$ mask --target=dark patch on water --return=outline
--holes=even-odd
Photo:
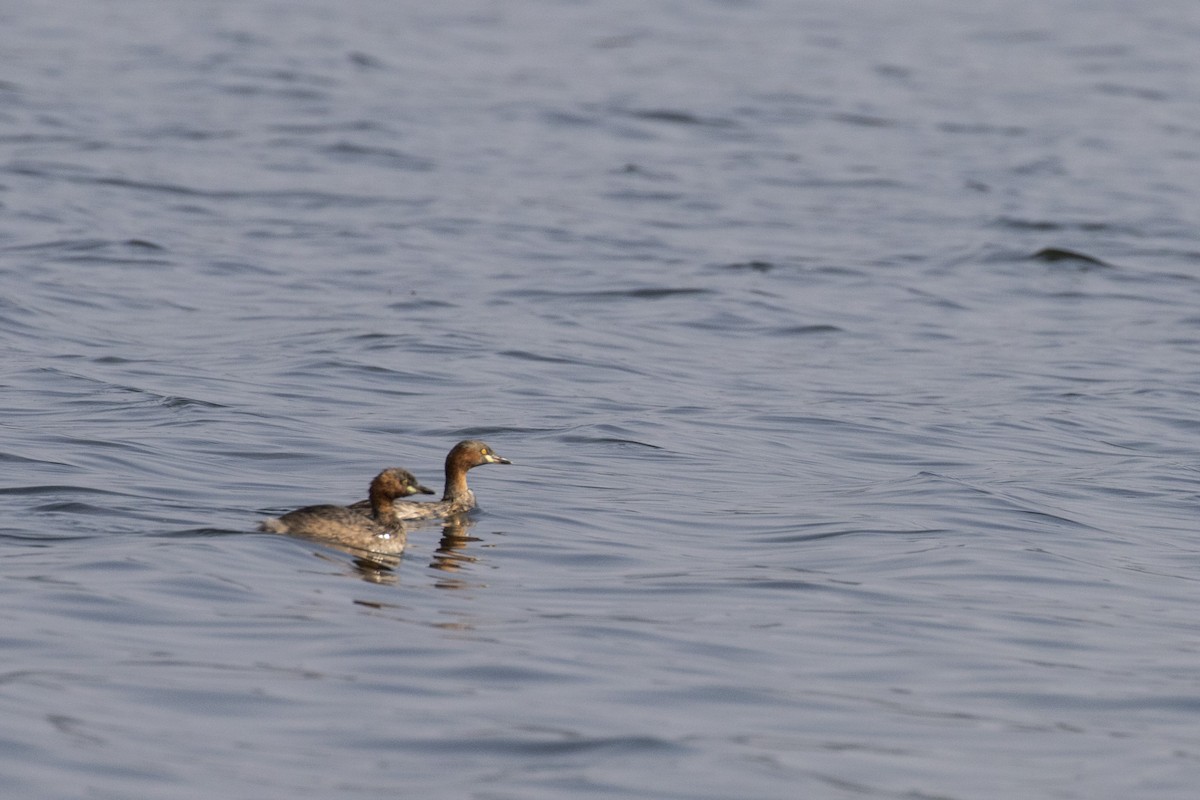
[[[1102,260],[1086,254],[1062,248],[1048,247],[1042,249],[1030,256],[1030,259],[1050,263],[1057,263],[1065,261],[1083,265],[1108,267],[1112,266]]]
[[[706,117],[684,111],[672,109],[634,109],[626,112],[630,117],[641,120],[682,125],[690,125],[707,127],[726,128],[732,127],[737,123],[728,119]]]

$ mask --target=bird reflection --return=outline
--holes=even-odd
[[[457,573],[476,563],[477,557],[465,553],[469,543],[481,541],[476,537],[470,536],[468,531],[476,523],[461,514],[454,518],[447,518],[442,527],[442,537],[429,565],[433,569],[448,573]],[[439,588],[448,588],[452,589],[467,588],[474,585],[460,579],[444,578],[437,583]]]
[[[470,543],[482,541],[477,537],[471,536],[469,531],[477,523],[464,514],[443,519],[441,527],[441,538],[429,564],[430,568],[438,570],[443,573],[460,573],[478,561],[477,557],[466,552]],[[326,547],[351,557],[349,565],[361,579],[371,583],[389,585],[399,583],[396,571],[403,559],[400,553],[375,552],[326,541],[321,543]],[[436,583],[439,588],[454,589],[471,588],[480,585],[460,578],[445,576]],[[345,562],[326,553],[313,552],[319,558],[344,565]],[[406,525],[407,532],[411,533],[415,529],[434,526],[414,521]]]
[[[395,584],[399,581],[393,570],[400,564],[400,557],[395,557],[371,555],[353,558],[352,565],[362,579],[368,582],[383,585],[390,585]]]
[[[449,572],[456,572],[462,569],[465,564],[473,563],[476,559],[464,552],[469,542],[478,540],[467,533],[474,523],[462,517],[455,519],[447,519],[442,527],[442,537],[430,563],[431,568]]]
[[[367,582],[385,585],[397,584],[398,579],[394,571],[401,561],[400,556],[366,551],[333,543],[323,543],[327,547],[351,556],[350,565],[358,576]],[[345,566],[345,562],[328,554],[317,551],[312,554],[320,559]]]

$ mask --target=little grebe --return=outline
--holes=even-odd
[[[400,502],[391,504],[391,511],[386,515],[377,518],[397,525],[406,520],[416,520],[440,518],[468,511],[476,506],[475,494],[468,488],[466,474],[471,468],[486,464],[512,464],[510,460],[500,456],[487,444],[478,440],[465,440],[455,445],[445,459],[445,490],[440,502]],[[364,516],[372,514],[370,501],[360,501],[349,507]]]
[[[367,510],[362,512],[335,505],[317,505],[304,507],[275,518],[265,520],[258,526],[261,531],[286,534],[377,552],[398,553],[403,551],[406,541],[404,529],[393,517],[394,499],[418,493],[433,494],[433,491],[421,485],[411,473],[397,468],[389,468],[378,474],[370,484]]]

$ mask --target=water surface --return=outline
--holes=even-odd
[[[1196,544],[1200,322],[1198,22],[1187,4],[867,2],[585,2],[459,3],[448,9],[381,2],[160,4],[20,3],[0,12],[0,339],[6,352],[0,586],[8,667],[0,684],[0,786],[8,796],[76,797],[831,798],[1191,797],[1200,774]],[[436,486],[446,449],[465,437],[483,438],[516,464],[471,473],[482,507],[461,529],[419,528],[399,565],[368,564],[331,548],[252,531],[260,518],[303,504],[357,500],[380,467],[402,465]]]

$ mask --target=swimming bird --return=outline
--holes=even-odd
[[[445,461],[445,489],[441,500],[436,502],[398,502],[392,504],[390,512],[379,518],[395,524],[408,520],[416,520],[440,518],[468,511],[476,506],[475,494],[468,487],[466,473],[474,467],[489,464],[512,464],[510,460],[499,455],[487,444],[479,440],[464,440],[455,445],[448,454]],[[365,517],[373,513],[370,501],[360,501],[349,507]]]
[[[394,499],[420,493],[433,494],[434,492],[420,484],[412,474],[402,469],[390,468],[382,471],[370,482],[369,497],[364,510],[334,505],[317,505],[304,507],[275,518],[264,520],[259,526],[260,531],[286,534],[376,552],[396,554],[402,552],[407,541],[403,526],[393,517],[393,510],[397,504]]]

